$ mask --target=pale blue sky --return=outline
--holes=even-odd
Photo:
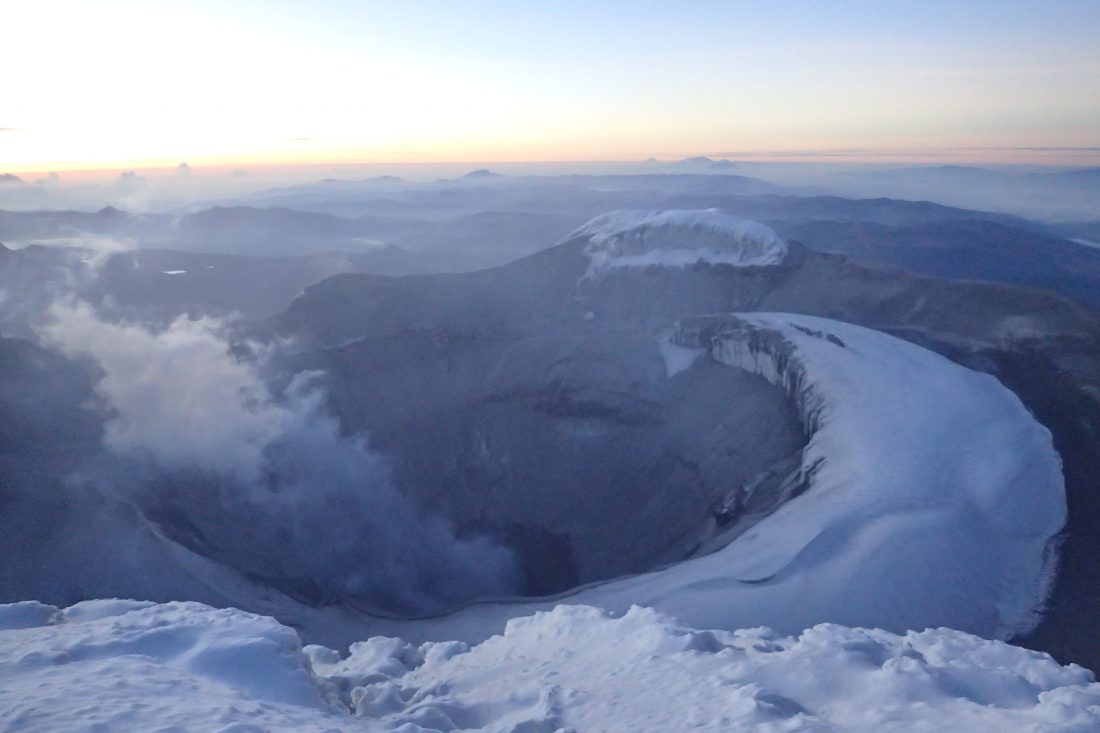
[[[0,33],[0,64],[15,73],[0,113],[0,143],[0,155],[18,170],[186,160],[194,162],[611,159],[752,151],[1100,145],[1100,2],[545,2],[292,2],[286,1],[98,2],[8,0]]]

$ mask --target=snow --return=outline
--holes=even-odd
[[[48,624],[0,632],[0,728],[6,731],[159,730],[232,730],[231,724],[256,726],[238,730],[323,729],[320,724],[341,710],[326,698],[325,689],[312,675],[296,633],[271,619],[231,609],[217,610],[195,603],[143,604],[121,601],[95,601],[52,613]]]
[[[705,353],[705,349],[680,346],[672,343],[662,338],[659,342],[659,350],[666,367],[666,374],[670,378],[687,369]]]
[[[60,611],[43,605],[43,618],[33,626],[0,630],[0,728],[6,731],[216,731],[220,733],[378,731],[413,733],[456,730],[541,733],[577,731],[868,731],[1096,731],[1100,725],[1100,686],[1088,671],[1074,665],[1063,667],[1046,655],[942,628],[896,635],[883,631],[822,624],[787,637],[764,628],[729,631],[696,631],[650,609],[635,607],[618,616],[587,606],[564,606],[509,622],[503,632],[473,647],[457,642],[414,644],[379,636],[353,645],[346,656],[318,645],[302,648],[296,632],[266,617],[193,603],[145,604],[107,600]],[[0,619],[12,616],[11,606],[0,606]]]
[[[1060,462],[1049,432],[1032,417],[1017,397],[993,377],[967,369],[929,351],[876,331],[825,319],[789,314],[740,314],[741,326],[724,331],[709,348],[716,361],[751,371],[787,388],[799,407],[810,440],[800,460],[810,488],[719,551],[664,570],[582,591],[574,600],[621,611],[633,603],[652,605],[697,626],[731,628],[767,624],[788,633],[824,621],[899,630],[945,625],[997,639],[1032,629],[1047,595],[1055,566],[1053,541],[1065,523],[1065,494]],[[777,345],[767,345],[767,334],[773,334]],[[797,365],[783,357],[789,348]]]
[[[0,630],[12,630],[45,625],[57,612],[56,608],[32,600],[12,604],[0,605]]]
[[[757,373],[788,390],[800,410],[809,441],[801,456],[801,472],[809,487],[717,551],[647,573],[586,586],[552,599],[477,604],[451,615],[413,622],[379,621],[383,633],[426,639],[456,638],[473,643],[497,632],[508,619],[551,608],[557,602],[580,603],[622,613],[635,604],[653,607],[695,627],[733,629],[766,625],[788,635],[824,621],[896,631],[945,626],[1000,640],[1031,629],[1039,619],[1056,564],[1055,539],[1064,524],[1066,509],[1061,465],[1050,436],[1013,393],[992,377],[962,367],[932,352],[883,333],[845,323],[802,315],[753,313],[683,325],[678,343],[689,348],[708,324],[726,324],[706,345],[713,360]]]
[[[1100,242],[1079,238],[1075,238],[1070,240],[1075,243],[1088,247],[1096,249],[1100,249]]]
[[[862,608],[860,623],[917,629],[925,623],[944,623],[1001,639],[1034,627],[1056,568],[1053,540],[1065,523],[1065,494],[1060,462],[1048,430],[1038,423],[1014,394],[993,377],[966,369],[922,348],[872,330],[825,319],[783,314],[740,315],[747,328],[724,333],[711,348],[716,361],[751,370],[787,388],[800,406],[811,439],[801,458],[804,472],[814,471],[810,489],[734,543],[729,570],[741,580],[781,582],[784,574],[811,571],[816,583],[827,577],[845,589],[843,604]],[[773,353],[753,353],[750,342],[759,330],[775,333],[791,346],[805,376],[793,384],[794,371]],[[823,617],[840,620],[853,615],[835,607]]]
[[[654,266],[683,267],[703,262],[741,267],[777,265],[783,261],[788,251],[787,243],[767,226],[725,214],[717,209],[701,210],[618,210],[596,217],[571,234],[570,238],[588,238],[586,253],[590,260],[588,275],[593,277],[612,268]]]
[[[188,270],[164,270],[161,274],[171,275],[175,275],[186,274]]]

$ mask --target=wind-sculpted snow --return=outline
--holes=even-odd
[[[970,371],[924,349],[868,329],[819,318],[781,314],[746,314],[724,324],[695,320],[696,336],[718,362],[756,373],[785,388],[798,406],[810,440],[803,452],[801,469],[809,489],[729,547],[730,573],[741,581],[782,583],[795,575],[840,573],[845,604],[865,608],[862,622],[897,628],[896,613],[918,629],[922,612],[930,623],[946,623],[999,638],[1031,629],[1036,623],[1056,566],[1053,540],[1065,522],[1064,488],[1060,462],[1048,431],[1034,420],[1016,396],[991,376]],[[679,337],[690,340],[689,325]]]
[[[691,629],[650,609],[635,607],[618,616],[586,606],[568,606],[510,621],[503,633],[473,647],[454,641],[414,645],[397,638],[375,637],[352,645],[346,656],[320,646],[302,647],[296,632],[266,617],[193,603],[152,604],[117,600],[84,602],[63,610],[31,602],[0,607],[0,728],[14,732],[195,730],[243,733],[255,731],[471,731],[520,732],[734,730],[879,732],[884,731],[1093,731],[1100,727],[1100,684],[1081,666],[1061,666],[1046,655],[946,629],[894,633],[822,624],[789,637],[761,628],[729,632]]]
[[[610,268],[654,265],[681,267],[701,261],[739,266],[762,266],[779,264],[787,256],[788,244],[767,226],[724,214],[716,209],[702,210],[671,210],[655,211],[623,210],[607,213],[592,220],[573,233],[570,238],[588,238],[586,253],[591,260],[588,275],[592,276]]]
[[[1048,431],[1036,422],[1017,397],[991,376],[968,370],[924,349],[879,332],[826,319],[786,314],[748,314],[694,319],[681,325],[671,338],[681,347],[702,347],[715,361],[761,375],[786,389],[798,407],[809,440],[794,476],[799,485],[793,496],[716,551],[656,571],[589,586],[569,596],[569,600],[620,612],[636,604],[651,606],[696,626],[731,629],[762,624],[790,634],[817,623],[831,622],[901,631],[944,625],[989,637],[1004,638],[1033,628],[1047,595],[1056,563],[1055,538],[1065,522],[1065,495],[1060,463]],[[475,607],[413,632],[439,638],[459,634],[474,640],[489,618],[503,620],[549,606],[529,603]]]

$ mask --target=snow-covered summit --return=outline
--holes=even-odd
[[[589,274],[596,274],[604,270],[619,267],[660,265],[674,267],[683,267],[700,261],[741,267],[775,265],[783,261],[789,251],[787,242],[766,225],[728,215],[717,209],[700,210],[618,210],[598,216],[575,231],[570,238],[588,238],[586,253],[591,261]]]
[[[649,609],[636,607],[619,616],[585,606],[565,606],[509,622],[503,633],[472,647],[456,641],[414,645],[397,638],[375,637],[352,645],[347,656],[321,646],[302,647],[295,631],[266,617],[193,603],[148,604],[129,601],[90,601],[62,610],[33,602],[0,607],[0,728],[7,731],[154,731],[391,732],[466,731],[551,733],[573,731],[876,731],[1095,731],[1100,723],[1100,686],[1085,668],[1063,667],[1046,655],[944,629],[898,634],[823,624],[788,637],[760,628],[732,632],[695,630]]]

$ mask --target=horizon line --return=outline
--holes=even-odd
[[[902,162],[924,157],[929,165],[961,164],[947,159],[953,153],[1042,153],[1058,155],[1081,155],[1090,161],[1028,162],[1008,159],[971,162],[990,166],[1021,165],[1064,167],[1100,165],[1100,146],[964,146],[917,148],[831,148],[712,151],[679,156],[615,157],[611,158],[471,159],[457,160],[439,159],[293,160],[273,159],[260,161],[243,159],[204,162],[202,158],[169,162],[165,159],[130,161],[109,164],[91,163],[83,168],[78,161],[54,161],[54,165],[20,165],[0,170],[0,174],[49,176],[52,172],[84,175],[135,172],[173,171],[186,163],[193,173],[203,170],[235,171],[314,168],[415,167],[558,165],[585,165],[674,164],[698,158],[707,158],[734,163],[742,162],[757,164],[771,160],[778,163],[817,163],[832,157],[834,163],[855,163],[876,162],[888,165],[893,157]]]

